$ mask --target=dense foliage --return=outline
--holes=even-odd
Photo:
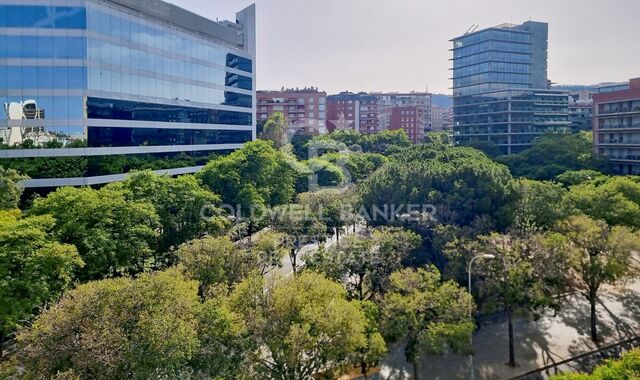
[[[605,361],[605,363],[599,366],[590,374],[578,374],[576,373],[556,375],[551,377],[552,380],[631,380],[640,378],[640,349],[635,348],[626,353],[619,359],[610,359]]]
[[[29,178],[20,174],[16,171],[12,169],[6,169],[0,166],[0,210],[13,209],[17,208],[20,202],[20,198],[24,190],[22,186],[20,186],[20,181]]]
[[[124,192],[107,187],[100,189],[63,187],[51,193],[45,198],[36,199],[30,211],[32,215],[52,215],[56,218],[53,233],[61,242],[74,245],[86,264],[78,273],[78,279],[87,280],[139,273],[158,259],[157,245],[160,225],[158,216],[152,204],[141,201],[129,202]]]
[[[580,170],[585,169],[606,170],[607,166],[606,162],[594,156],[592,149],[592,138],[589,132],[580,132],[575,134],[561,133],[548,133],[535,140],[530,148],[520,153],[507,156],[500,157],[499,161],[507,165],[515,177],[525,177],[540,180],[549,180],[569,170]]]
[[[515,195],[512,177],[506,167],[494,162],[481,152],[470,148],[448,147],[437,145],[413,146],[395,157],[394,161],[390,162],[361,183],[358,188],[364,207],[371,213],[374,207],[382,209],[387,205],[431,205],[435,206],[437,220],[441,223],[460,225],[469,225],[477,218],[488,217],[496,227],[503,228],[509,224],[510,207]],[[399,212],[408,212],[405,208]]]
[[[0,344],[18,326],[19,322],[28,318],[47,302],[55,299],[66,288],[71,284],[74,270],[81,267],[83,263],[74,246],[57,242],[51,234],[55,221],[50,215],[24,217],[18,209],[11,211],[0,211],[0,279]],[[0,346],[0,358],[2,354]]]
[[[201,171],[197,173],[197,177],[212,191],[216,194],[220,194],[223,203],[233,206],[238,214],[244,215],[249,212],[252,207],[267,207],[291,202],[295,193],[295,185],[298,175],[297,166],[292,164],[293,158],[274,148],[271,142],[263,140],[257,140],[246,144],[241,148],[226,156],[220,157],[208,163]]]

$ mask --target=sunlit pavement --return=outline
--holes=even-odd
[[[505,319],[499,317],[481,322],[481,329],[474,334],[474,379],[508,379],[538,368],[597,349],[596,345],[590,340],[589,319],[589,304],[582,295],[568,296],[557,315],[547,315],[536,321],[528,321],[523,318],[517,319],[514,324],[516,362],[518,367],[512,368],[504,364],[508,361],[507,325]],[[599,321],[598,327],[602,346],[626,340],[640,334],[640,279],[629,283],[626,287],[606,288],[602,292],[600,302],[597,306]],[[471,379],[468,357],[448,354],[441,357],[428,357],[420,365],[421,380],[434,379]],[[412,367],[404,359],[402,348],[396,345],[382,362],[379,374],[369,376],[370,379],[412,379]],[[593,366],[593,360],[583,360],[561,367],[565,370],[576,367]]]

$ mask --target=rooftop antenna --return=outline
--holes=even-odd
[[[470,33],[471,29],[475,28],[473,27],[477,25],[473,24],[467,29],[467,31],[463,34],[467,35],[466,34]]]
[[[479,26],[479,25],[480,24],[476,25],[475,26],[471,31],[471,33],[475,32]]]

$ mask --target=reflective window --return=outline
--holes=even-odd
[[[119,127],[115,128],[105,127],[88,127],[88,146],[93,147],[116,146],[142,146],[185,145],[214,144],[243,143],[252,140],[252,131],[208,130],[175,129],[153,128],[123,128]]]
[[[104,119],[131,120],[170,122],[241,125],[252,125],[252,113],[206,109],[191,107],[185,107],[170,105],[146,103],[89,97],[87,100],[87,118]]]
[[[227,54],[226,66],[236,69],[248,72],[252,72],[252,60],[232,54]]]
[[[82,89],[85,85],[86,70],[84,67],[44,66],[7,66],[0,69],[0,82],[6,83],[6,88],[17,89],[34,89],[38,88],[49,89]]]
[[[85,58],[85,38],[81,37],[38,36],[8,36],[2,35],[0,38],[0,46],[6,46],[6,49],[0,49],[0,54],[4,54],[0,58],[47,58],[70,59],[80,59]]]
[[[235,87],[248,90],[252,90],[252,78],[236,74],[231,73],[227,73],[226,76],[225,85],[231,87]]]
[[[86,13],[85,8],[80,7],[36,6],[10,5],[0,5],[0,27],[42,28],[86,29]]]
[[[68,124],[68,119],[82,119],[84,115],[84,102],[82,97],[78,96],[29,96],[19,97],[11,96],[9,97],[0,97],[0,105],[8,104],[12,104],[14,112],[11,114],[5,106],[0,112],[0,120],[13,119],[42,119],[46,120],[59,119],[56,123],[64,122]],[[29,107],[33,107],[36,111],[33,118],[27,115],[23,118],[24,111]]]
[[[228,91],[213,87],[182,82],[146,76],[102,70],[95,68],[89,68],[88,88],[94,90],[128,94],[177,100],[182,100],[219,105],[227,105],[248,108],[252,108],[252,96]]]

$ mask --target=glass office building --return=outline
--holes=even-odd
[[[111,165],[115,162],[147,161],[158,158],[172,168],[169,173],[195,172],[199,166],[175,167],[178,162],[189,163],[216,152],[232,150],[255,138],[255,8],[251,6],[238,13],[235,21],[213,21],[162,1],[127,0],[0,0],[0,105],[0,165],[24,170],[34,179],[26,182],[27,186],[75,185],[101,183],[119,179],[131,164]],[[57,163],[78,163],[70,170],[37,170],[33,167],[52,167]]]
[[[548,24],[530,21],[519,25],[505,24],[477,31],[473,30],[453,40],[453,69],[454,137],[457,144],[466,145],[489,142],[498,145],[502,154],[516,153],[528,148],[534,138],[549,130],[566,129],[570,124],[568,111],[569,93],[550,89],[547,78],[547,46]]]

